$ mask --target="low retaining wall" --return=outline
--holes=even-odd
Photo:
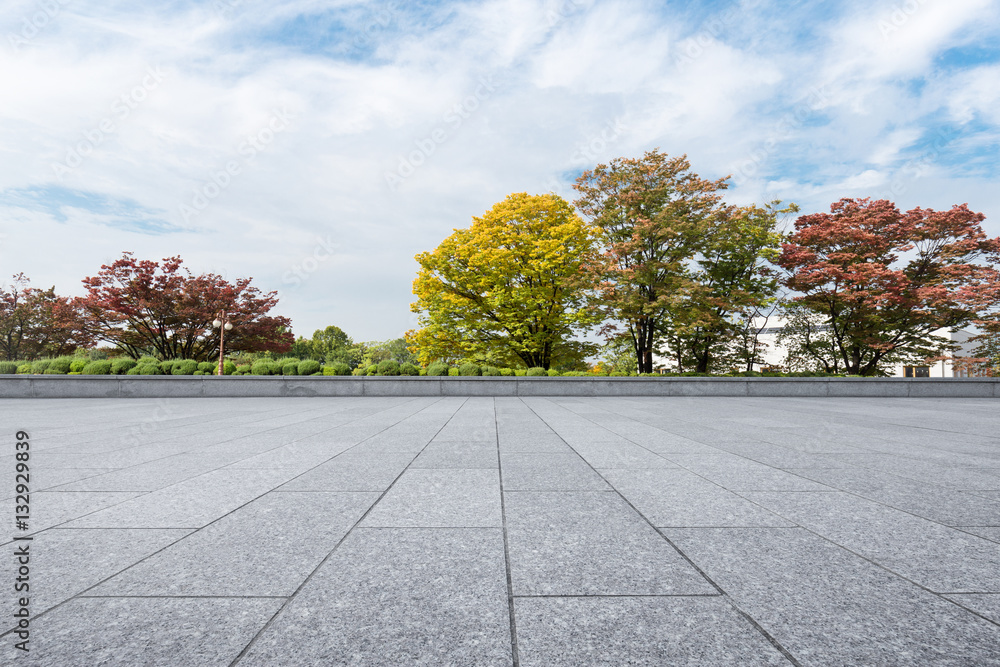
[[[275,377],[159,376],[9,376],[0,378],[0,398],[86,398],[253,397],[423,396],[643,396],[880,397],[1000,398],[1000,378],[863,378],[801,378],[595,377],[378,377],[330,376],[308,377],[286,376]]]

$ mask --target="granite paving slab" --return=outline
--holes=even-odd
[[[504,490],[509,491],[570,491],[611,490],[606,482],[584,461],[575,453],[548,453],[502,452],[501,456]]]
[[[290,596],[380,496],[376,493],[312,493],[272,492],[244,506],[214,523],[193,533],[169,547],[87,592],[86,596]]]
[[[375,506],[361,524],[366,527],[497,527],[502,526],[499,475],[494,469],[411,469],[406,470],[396,483]]]
[[[273,667],[277,665],[447,665],[508,666],[513,664],[501,529],[357,528],[260,636],[239,664],[243,667]]]
[[[303,473],[278,488],[283,491],[385,491],[414,459],[413,453],[385,452],[374,453],[354,450],[350,450]]]
[[[945,595],[946,598],[954,601],[964,607],[1000,625],[1000,594],[993,593],[989,594],[955,594]]]

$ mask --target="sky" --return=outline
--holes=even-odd
[[[396,338],[417,325],[410,308],[417,253],[430,250],[512,192],[556,193],[572,201],[574,179],[597,164],[658,149],[670,155],[687,154],[694,172],[707,179],[731,175],[728,203],[796,202],[804,214],[823,211],[842,197],[890,198],[904,211],[917,206],[940,209],[963,203],[986,215],[985,231],[1000,236],[1000,0],[649,2],[621,0],[354,1],[348,0],[100,0],[4,0],[0,10],[0,282],[23,271],[37,288],[54,286],[61,295],[83,295],[81,281],[129,251],[146,260],[179,255],[193,272],[253,278],[253,285],[280,295],[275,313],[289,317],[298,336],[335,323],[357,341]]]

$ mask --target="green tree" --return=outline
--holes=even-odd
[[[727,178],[709,182],[691,171],[686,156],[672,158],[654,149],[640,158],[618,158],[583,173],[574,186],[581,196],[575,202],[579,211],[599,227],[602,250],[599,260],[589,264],[588,271],[598,286],[598,307],[608,319],[624,325],[631,340],[640,372],[653,372],[653,352],[667,320],[678,315],[696,296],[697,284],[690,271],[689,263],[705,246],[711,231],[723,213],[719,191],[727,187]],[[606,334],[617,335],[616,323],[604,328]]]
[[[421,267],[413,287],[417,299],[411,309],[419,314],[420,330],[408,332],[407,339],[424,364],[435,359],[454,360],[493,354],[528,367],[550,368],[554,363],[563,363],[584,357],[591,346],[573,339],[574,334],[596,322],[593,314],[586,309],[580,267],[593,256],[593,230],[574,214],[569,204],[555,194],[537,195],[518,193],[510,195],[464,229],[457,229],[432,252],[420,253],[416,258]]]

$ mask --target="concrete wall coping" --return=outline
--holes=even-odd
[[[0,398],[122,398],[386,396],[648,396],[865,397],[1000,398],[1000,378],[873,378],[655,377],[553,377],[321,376],[104,376],[25,375],[21,376],[0,376]]]

